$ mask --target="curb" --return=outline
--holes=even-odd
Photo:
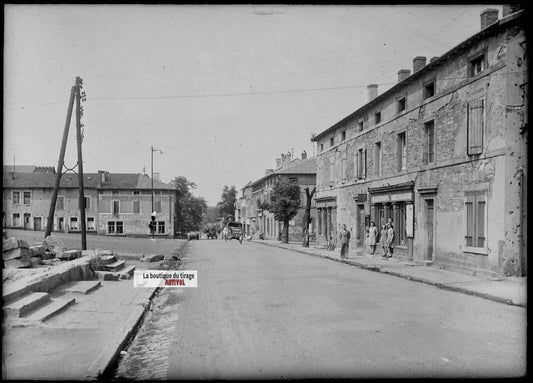
[[[464,294],[478,297],[497,302],[520,307],[527,307],[526,302],[517,302],[513,300],[471,290],[463,288],[432,281],[424,278],[414,277],[398,272],[387,270],[382,270],[382,266],[376,265],[369,265],[347,260],[333,258],[319,254],[294,248],[290,248],[266,242],[257,242],[255,243],[260,243],[264,245],[283,249],[334,261],[339,263],[343,263],[363,269],[406,279],[412,281],[431,285],[441,289]]]
[[[106,379],[106,377],[119,356],[121,351],[135,333],[137,328],[139,327],[145,314],[148,310],[152,300],[159,288],[157,287],[152,290],[148,297],[148,302],[145,304],[139,302],[125,322],[124,326],[116,333],[118,334],[111,342],[107,343],[98,356],[87,370],[85,377],[88,380],[99,380]]]

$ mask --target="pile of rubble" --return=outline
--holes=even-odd
[[[75,259],[81,257],[81,250],[73,249],[68,251],[63,242],[59,239],[48,236],[41,242],[34,243],[30,247],[27,242],[19,238],[14,237],[3,239],[3,268],[9,269],[14,268],[29,268],[38,267],[42,265],[49,266],[61,261]]]

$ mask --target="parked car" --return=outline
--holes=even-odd
[[[207,234],[207,239],[217,239],[217,226],[214,224],[206,224],[206,228],[205,231]]]
[[[200,232],[196,231],[192,231],[187,233],[187,238],[188,240],[192,240],[194,239],[199,240],[200,238]]]

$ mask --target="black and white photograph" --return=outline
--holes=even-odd
[[[167,4],[12,4],[3,4],[3,36],[2,380],[112,381],[374,379],[523,379],[527,378],[527,333],[528,7],[524,4]]]

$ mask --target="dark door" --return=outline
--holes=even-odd
[[[42,218],[40,217],[34,217],[34,230],[37,231],[41,231],[42,229]]]
[[[25,213],[24,216],[24,229],[27,230],[31,228],[30,222],[31,214],[27,213]]]
[[[428,243],[427,252],[428,260],[433,260],[434,236],[434,203],[433,199],[426,199],[426,214],[427,232],[428,238],[427,245]]]

